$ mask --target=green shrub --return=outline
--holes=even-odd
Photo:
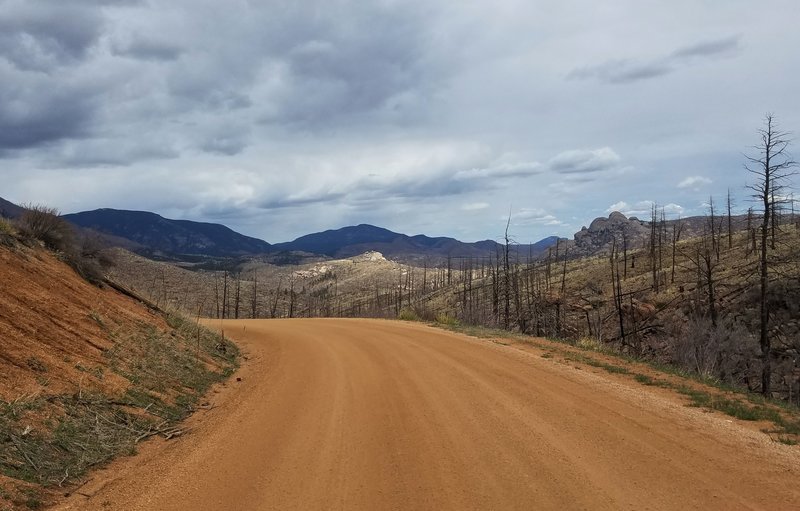
[[[0,218],[0,246],[13,247],[15,244],[15,230],[12,224],[7,220],[1,217]]]
[[[416,312],[412,309],[408,308],[403,308],[398,315],[398,319],[402,320],[411,321],[419,321],[419,317]]]
[[[581,337],[577,342],[576,346],[583,349],[593,351],[603,351],[603,345],[597,340],[593,338],[587,337]]]
[[[0,235],[6,235],[10,236],[14,234],[15,231],[10,221],[4,218],[0,217]]]
[[[435,320],[437,324],[448,326],[456,326],[460,323],[456,318],[450,315],[443,313],[441,313],[436,316]]]

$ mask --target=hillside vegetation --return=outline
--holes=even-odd
[[[412,266],[369,256],[295,266],[277,266],[255,259],[232,261],[218,269],[191,271],[164,263],[157,263],[120,251],[116,277],[160,304],[211,317],[246,318],[340,316],[419,318],[498,328],[539,336],[583,342],[668,365],[742,389],[760,392],[761,351],[758,342],[757,280],[758,250],[752,246],[757,217],[716,217],[711,230],[711,219],[701,217],[679,222],[647,222],[615,215],[578,234],[579,242],[556,244],[542,260],[528,261],[509,248],[507,259],[502,245],[491,257],[450,258],[449,265]],[[786,215],[776,226],[774,250],[770,250],[770,298],[774,396],[794,403],[800,402],[800,340],[800,278],[798,229],[793,217]],[[577,245],[595,247],[595,255],[581,257]]]
[[[198,407],[200,398],[214,382],[222,381],[237,365],[237,347],[208,331],[176,315],[166,315],[112,289],[91,284],[63,261],[65,253],[48,250],[5,220],[0,220],[0,311],[0,493],[0,509],[36,509],[51,500],[55,494],[69,492],[93,468],[120,454],[132,454],[138,442],[155,435],[172,437],[183,433],[178,422]]]

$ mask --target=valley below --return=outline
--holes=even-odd
[[[108,510],[448,509],[794,509],[800,498],[795,482],[800,471],[800,438],[796,253],[800,228],[793,215],[777,225],[777,247],[769,253],[773,276],[767,295],[772,349],[758,351],[755,287],[757,259],[752,218],[707,221],[715,230],[702,234],[703,219],[645,222],[616,213],[595,220],[572,241],[557,239],[537,256],[529,246],[495,243],[489,255],[419,252],[411,258],[378,252],[387,241],[351,243],[355,231],[384,235],[388,231],[361,226],[302,237],[304,242],[343,243],[336,251],[212,254],[214,235],[255,244],[220,226],[154,219],[175,229],[195,229],[194,238],[210,252],[176,257],[123,244],[70,224],[48,210],[34,209],[0,225],[0,270],[8,283],[0,296],[0,454],[0,509]],[[458,241],[388,233],[394,251],[413,243],[456,250]],[[62,239],[33,229],[35,219],[63,234]]]

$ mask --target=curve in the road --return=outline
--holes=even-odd
[[[247,320],[224,322],[225,333],[236,339],[250,356],[240,372],[241,383],[232,383],[216,397],[216,408],[194,419],[194,434],[160,447],[138,461],[113,465],[113,475],[89,499],[75,495],[61,509],[98,509],[186,511],[235,510],[531,509],[722,509],[800,509],[798,449],[761,442],[757,434],[721,417],[686,408],[633,383],[622,384],[521,351],[416,324],[373,320]]]

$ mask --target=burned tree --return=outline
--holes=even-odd
[[[770,314],[768,303],[769,269],[770,260],[768,256],[770,228],[776,201],[784,197],[789,178],[795,174],[797,163],[792,159],[787,150],[789,143],[788,134],[778,128],[773,116],[769,113],[765,118],[764,127],[759,130],[759,142],[754,148],[756,156],[747,156],[746,170],[754,176],[755,181],[748,185],[753,197],[762,209],[759,263],[758,267],[760,312],[759,323],[759,337],[762,361],[762,394],[768,397],[771,393],[771,341],[768,328]]]

